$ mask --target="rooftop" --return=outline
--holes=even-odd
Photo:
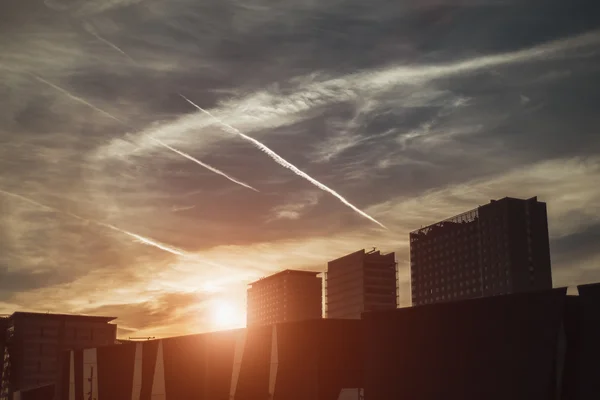
[[[315,271],[295,270],[286,269],[286,270],[276,273],[272,275],[261,278],[258,280],[248,284],[250,286],[255,284],[262,283],[268,280],[273,280],[282,277],[286,275],[301,276],[312,276],[314,277],[322,272]]]
[[[469,210],[451,217],[445,219],[420,228],[409,233],[411,234],[428,233],[432,229],[436,227],[441,227],[447,223],[452,224],[473,222],[478,216],[478,212],[481,205],[476,208]],[[537,196],[527,199],[521,199],[510,197],[506,197],[496,200],[492,199],[488,204],[499,202],[514,200],[521,201],[537,201]]]
[[[329,261],[327,265],[334,263],[338,263],[343,260],[345,261],[356,258],[367,259],[379,258],[388,257],[395,253],[388,253],[384,254],[380,251],[375,248],[371,249],[373,250],[367,251],[364,249],[359,250],[355,252],[345,255],[333,260]]]
[[[11,314],[9,318],[13,319],[20,318],[49,318],[62,319],[62,318],[75,320],[76,319],[103,322],[107,323],[116,319],[118,317],[100,316],[96,316],[76,314],[63,314],[49,313],[27,312],[18,311]]]

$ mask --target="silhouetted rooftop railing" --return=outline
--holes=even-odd
[[[462,213],[438,222],[411,232],[411,238],[416,235],[420,235],[427,234],[431,231],[436,228],[442,228],[450,224],[455,224],[468,223],[476,221],[479,215],[477,208]]]

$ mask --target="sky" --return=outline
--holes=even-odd
[[[506,196],[525,198],[536,196],[548,205],[554,287],[600,282],[600,114],[600,7],[594,0],[416,0],[303,0],[14,0],[0,2],[0,314],[20,310],[118,316],[119,336],[171,336],[243,325],[247,283],[285,268],[325,271],[327,261],[363,248],[395,252],[400,272],[400,304],[410,305],[408,232]]]

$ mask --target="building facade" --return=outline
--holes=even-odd
[[[552,282],[546,204],[538,201],[536,197],[527,200],[508,198],[493,200],[486,205],[410,233],[411,277],[412,305],[418,305],[552,288]]]
[[[360,319],[363,312],[370,311],[393,309],[397,308],[397,271],[394,253],[382,254],[378,251],[367,252],[363,249],[332,261],[328,263],[325,282],[326,286],[326,317],[342,319]]]
[[[11,393],[22,390],[55,383],[60,370],[60,357],[63,352],[70,349],[79,349],[88,347],[114,344],[116,340],[116,324],[109,324],[115,317],[106,317],[20,312],[16,312],[7,318],[5,331],[6,345],[2,375],[2,391],[0,395],[0,399],[10,399]]]
[[[322,279],[317,276],[320,272],[308,271],[286,270],[251,283],[247,291],[247,326],[264,325],[289,321],[295,321],[322,318]]]
[[[0,315],[0,398],[2,398],[2,391],[3,387],[2,383],[4,382],[5,378],[5,369],[8,375],[8,366],[4,368],[5,358],[8,363],[8,355],[6,349],[7,330],[9,321],[9,315]],[[6,376],[7,381],[10,376]]]

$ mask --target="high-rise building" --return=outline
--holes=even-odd
[[[264,325],[293,321],[322,318],[322,279],[317,276],[319,272],[309,271],[285,270],[251,283],[247,291],[247,326]]]
[[[115,344],[117,325],[108,323],[115,317],[88,316],[44,313],[16,312],[4,320],[6,345],[3,357],[1,399],[10,398],[11,394],[16,391],[55,383],[61,369],[60,361],[62,353],[67,350]]]
[[[493,200],[488,204],[410,233],[411,273],[412,305],[418,305],[551,288],[552,283],[546,204],[535,197],[525,200],[506,197],[500,200]]]
[[[7,370],[6,372],[8,375],[9,371],[4,366],[5,358],[6,354],[5,350],[6,342],[7,330],[9,319],[8,320],[9,315],[0,315],[0,400],[3,400],[2,391],[4,379],[5,369]]]
[[[394,253],[383,254],[374,250],[366,253],[364,249],[329,262],[326,274],[326,318],[360,319],[363,312],[370,311],[393,309],[397,308],[397,275],[395,257]]]

